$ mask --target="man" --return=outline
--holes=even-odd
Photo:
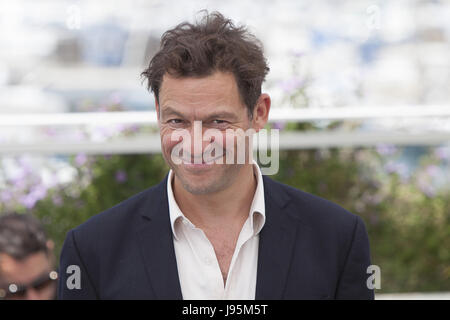
[[[0,299],[50,300],[56,298],[56,284],[57,274],[53,267],[53,258],[52,253],[53,245],[52,241],[47,240],[45,233],[39,221],[30,215],[13,213],[0,216]]]
[[[259,166],[250,159],[250,152],[246,151],[244,163],[225,160],[230,153],[236,161],[234,140],[220,133],[263,129],[268,119],[271,98],[260,89],[268,70],[261,44],[242,27],[238,27],[218,13],[212,13],[196,24],[183,23],[163,35],[160,49],[143,73],[148,80],[150,89],[154,92],[163,155],[171,170],[161,183],[96,216],[68,233],[61,256],[61,280],[59,284],[59,298],[66,299],[373,299],[373,291],[367,288],[367,268],[370,264],[369,245],[366,230],[361,219],[331,202],[273,181],[262,175]]]

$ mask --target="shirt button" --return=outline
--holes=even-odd
[[[210,266],[210,264],[211,266],[213,262],[211,258],[207,257],[204,259],[205,264]]]

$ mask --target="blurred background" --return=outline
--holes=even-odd
[[[381,267],[381,289],[376,290],[377,299],[450,298],[450,0],[371,1],[361,0],[206,1],[144,0],[91,1],[83,0],[0,0],[0,215],[12,212],[32,214],[40,220],[53,244],[57,259],[67,231],[94,215],[155,184],[164,178],[168,170],[161,156],[153,97],[146,89],[140,75],[159,46],[159,39],[164,31],[185,20],[194,21],[201,9],[218,10],[239,24],[245,24],[263,43],[271,70],[262,89],[273,97],[269,128],[280,129],[280,171],[272,178],[331,200],[363,218],[370,234],[372,263]]]

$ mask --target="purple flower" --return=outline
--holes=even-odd
[[[282,130],[285,128],[286,124],[286,123],[281,121],[277,121],[273,123],[272,126],[273,129]]]
[[[116,172],[115,178],[117,182],[122,183],[126,181],[127,181],[127,176],[126,172],[122,171],[124,170],[120,170]]]
[[[27,175],[33,172],[33,166],[29,158],[27,157],[20,157],[17,161],[20,167],[23,172],[21,172],[25,175]]]
[[[420,177],[418,181],[418,186],[419,188],[426,196],[430,197],[434,197],[436,193],[436,191],[429,181],[427,181],[424,177]]]
[[[24,171],[19,171],[21,172],[14,176],[9,180],[13,183],[15,189],[20,190],[24,189],[27,185],[27,181],[26,176]]]
[[[122,98],[119,92],[114,92],[114,94],[113,92],[109,98],[111,104],[116,105],[121,103],[123,99]]]
[[[1,193],[0,194],[0,201],[4,203],[8,202],[12,200],[13,196],[12,192],[8,190],[6,190]]]
[[[428,176],[432,177],[436,177],[439,173],[439,171],[440,171],[438,166],[434,165],[430,165],[428,166],[427,166],[425,170]]]
[[[140,130],[140,126],[139,126],[135,124],[132,124],[128,126],[128,130],[131,132],[135,133],[139,131]]]
[[[29,195],[24,195],[19,198],[20,203],[25,207],[28,209],[32,209],[37,201],[31,194],[27,194]]]
[[[406,176],[408,172],[407,173],[407,168],[405,164],[403,163],[398,163],[391,161],[389,161],[384,167],[384,168],[387,172],[391,174],[393,173],[397,174],[401,176]]]
[[[40,185],[37,185],[27,194],[20,197],[19,200],[27,209],[31,209],[35,206],[36,202],[42,199],[46,196],[47,192],[47,190],[44,186]]]
[[[45,129],[43,130],[46,135],[52,137],[56,137],[58,133],[58,132],[55,128],[51,127],[45,127],[47,128],[43,128]]]
[[[85,164],[87,162],[87,158],[86,154],[82,153],[81,153],[77,155],[75,159],[75,162],[77,166],[81,166]]]
[[[397,150],[397,149],[394,145],[386,144],[378,144],[376,147],[376,151],[381,155],[388,156],[394,154]]]
[[[110,126],[98,126],[94,128],[93,129],[91,133],[91,140],[94,141],[104,141],[118,133],[117,132],[117,129]]]
[[[36,185],[32,190],[32,191],[36,197],[40,200],[44,198],[45,197],[47,193],[47,189],[44,185],[40,184],[38,185]]]
[[[119,133],[123,133],[123,132],[127,131],[128,127],[128,125],[124,124],[117,124],[114,129],[115,129],[115,131]]]
[[[87,137],[85,133],[80,131],[74,131],[67,135],[68,136],[63,135],[59,136],[60,138],[65,139],[69,139],[77,142],[85,140]]]
[[[435,156],[440,160],[449,160],[450,158],[450,147],[437,147],[435,151]]]

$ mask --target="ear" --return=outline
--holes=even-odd
[[[53,251],[54,247],[55,246],[53,241],[51,240],[47,240],[46,245],[46,246],[49,251]]]
[[[265,126],[268,120],[269,113],[271,105],[271,100],[269,95],[265,93],[262,93],[258,99],[254,109],[253,112],[252,126],[255,131],[258,132]]]

